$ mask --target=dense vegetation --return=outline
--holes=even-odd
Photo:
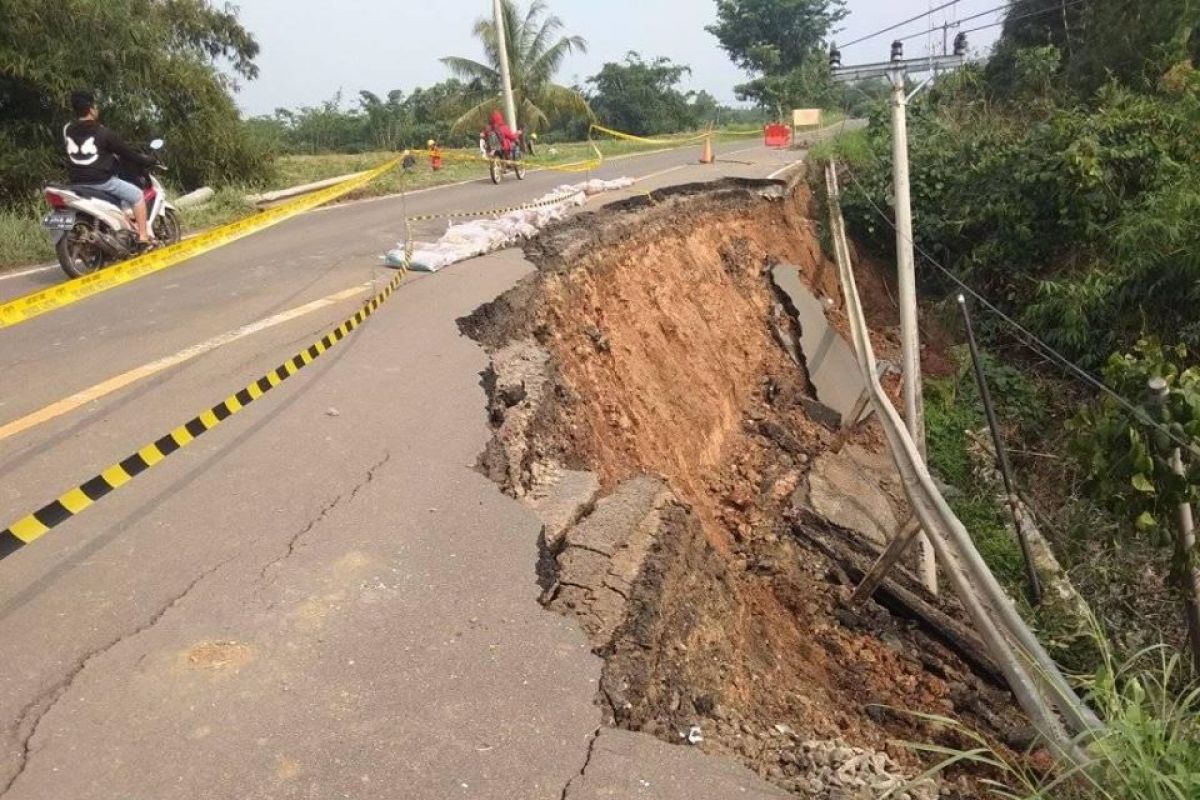
[[[270,164],[243,128],[230,93],[236,79],[254,79],[258,45],[230,11],[215,9],[203,0],[64,0],[50,4],[34,0],[4,0],[0,26],[0,205],[27,204],[44,180],[60,171],[61,127],[69,120],[67,109],[70,92],[83,87],[97,91],[104,119],[134,143],[160,134],[170,140],[180,180],[189,184],[261,177]]]
[[[993,56],[942,78],[912,105],[909,122],[913,204],[920,279],[929,298],[945,297],[957,285],[934,262],[990,300],[1060,353],[1106,383],[1117,395],[1098,395],[1094,387],[1071,380],[1040,354],[1021,348],[1027,337],[992,314],[980,320],[993,355],[1041,387],[1039,402],[1024,401],[1020,392],[998,392],[1016,445],[1042,456],[1023,460],[1028,484],[1052,512],[1058,547],[1077,568],[1077,578],[1097,591],[1105,621],[1132,634],[1160,628],[1168,640],[1181,642],[1184,615],[1150,613],[1146,598],[1164,594],[1161,580],[1188,604],[1187,575],[1198,556],[1175,537],[1175,509],[1180,501],[1200,502],[1200,406],[1195,355],[1200,349],[1200,82],[1193,60],[1200,54],[1200,8],[1182,0],[1095,0],[1066,7],[1055,0],[1023,0],[1014,5]],[[887,220],[891,189],[891,140],[885,109],[877,104],[869,130],[839,147],[850,172],[843,205],[860,239],[886,255],[894,249],[894,233]],[[960,410],[936,390],[930,446],[935,465],[966,480],[952,450],[936,447],[938,438],[956,434],[937,429],[939,421],[961,426]],[[1167,381],[1167,398],[1162,406],[1152,403],[1146,383],[1155,376]],[[1184,477],[1176,477],[1169,459],[1179,446]],[[1154,545],[1164,545],[1153,562],[1137,560]],[[1112,544],[1111,562],[1100,559],[1106,541]],[[1134,586],[1138,597],[1114,596]],[[977,487],[968,486],[968,499],[981,496]]]

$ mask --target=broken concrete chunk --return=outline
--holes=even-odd
[[[593,512],[568,530],[562,538],[562,549],[557,558],[557,583],[550,593],[550,607],[565,613],[572,613],[580,619],[581,626],[597,646],[607,643],[624,618],[628,595],[658,534],[661,523],[659,511],[674,498],[662,480],[648,476],[639,476],[623,482],[609,495],[596,502]]]
[[[837,453],[827,452],[815,459],[808,474],[806,484],[798,489],[795,498],[796,504],[840,527],[856,531],[882,548],[897,531],[899,524],[897,507],[892,495],[892,485],[899,480],[889,459],[852,444]]]
[[[556,470],[523,498],[523,502],[538,515],[544,526],[545,543],[552,552],[557,552],[564,532],[591,509],[600,488],[598,477],[593,473],[586,471]]]

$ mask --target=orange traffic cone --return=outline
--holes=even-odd
[[[711,138],[711,135],[705,137],[701,156],[698,163],[705,164],[710,164],[714,163],[714,157]]]

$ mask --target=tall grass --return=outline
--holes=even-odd
[[[853,166],[863,163],[874,156],[871,152],[866,128],[860,128],[842,132],[814,144],[809,151],[809,159],[815,163],[822,163],[835,159]]]
[[[925,717],[932,721],[955,727],[977,745],[963,752],[926,744],[904,743],[915,750],[942,756],[944,760],[913,781],[926,779],[956,765],[974,764],[991,768],[1001,779],[983,781],[989,796],[1011,800],[1195,800],[1200,797],[1200,685],[1191,678],[1181,656],[1163,644],[1146,649],[1118,665],[1102,639],[1096,645],[1103,654],[1103,666],[1085,685],[1088,701],[1106,723],[1105,735],[1092,741],[1080,740],[1090,757],[1089,763],[1048,771],[1030,766],[1035,760],[1000,752],[984,737],[953,720]]]
[[[0,209],[0,269],[9,266],[35,263],[54,259],[54,252],[45,233],[41,227],[41,220],[47,209],[31,202],[27,207],[14,209]]]

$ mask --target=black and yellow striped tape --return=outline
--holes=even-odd
[[[393,293],[408,272],[402,267],[386,286],[355,313],[320,339],[270,372],[117,463],[7,527],[0,534],[0,558],[4,558],[72,517],[212,429],[300,371],[339,343],[375,312]]]
[[[538,201],[533,201],[523,204],[513,206],[494,208],[478,211],[455,211],[409,216],[405,218],[407,223],[439,219],[470,218],[496,216],[517,211],[556,205],[577,196],[583,192],[579,190]]]

